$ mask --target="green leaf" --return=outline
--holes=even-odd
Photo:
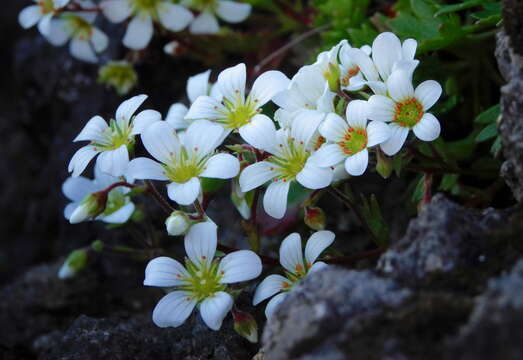
[[[451,13],[467,9],[473,7],[477,6],[485,2],[485,0],[471,0],[460,3],[449,5],[442,6],[434,15],[436,17],[444,14]]]
[[[439,188],[441,190],[446,191],[450,191],[457,183],[459,176],[460,175],[454,174],[445,174],[442,178]]]
[[[422,200],[424,191],[424,177],[420,175],[417,181],[413,192],[411,196],[411,201],[416,204],[420,202]]]
[[[415,15],[420,18],[428,18],[433,17],[435,13],[437,10],[438,6],[436,2],[432,0],[410,0],[410,2],[411,8]]]
[[[491,107],[480,114],[476,117],[474,121],[479,124],[488,124],[495,123],[500,115],[500,104],[498,104]]]
[[[495,157],[498,154],[502,147],[501,137],[498,136],[495,141],[491,147],[490,151]]]
[[[501,12],[502,8],[501,3],[493,3],[489,4],[484,4],[483,6],[483,10],[469,15],[473,18],[480,20],[488,19],[492,17],[497,17],[501,15]]]
[[[475,141],[478,142],[482,142],[488,140],[497,136],[497,125],[496,123],[492,123],[487,126],[476,136]]]
[[[384,248],[388,247],[389,239],[389,228],[384,219],[382,215],[380,207],[374,194],[373,193],[368,200],[362,193],[361,195],[361,202],[360,209],[363,216],[374,236],[375,241],[378,246]]]

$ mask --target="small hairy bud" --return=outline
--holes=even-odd
[[[82,201],[78,207],[74,210],[69,219],[71,224],[76,224],[97,216],[105,210],[107,201],[107,193],[100,191],[102,192],[93,193],[86,196]]]
[[[241,311],[237,310],[232,310],[232,312],[234,323],[234,328],[237,333],[248,340],[252,343],[258,343],[258,326],[256,321],[252,315],[246,312]]]
[[[175,211],[166,219],[165,223],[168,234],[172,236],[177,236],[185,234],[191,225],[191,220],[184,211]]]
[[[135,87],[138,81],[138,76],[135,70],[131,64],[125,61],[111,61],[99,68],[98,82],[114,88],[119,95],[124,95],[126,94]]]
[[[329,66],[329,70],[324,75],[328,83],[329,87],[330,90],[334,92],[338,92],[340,88],[340,72],[339,68],[337,64],[329,63],[328,68]]]
[[[386,179],[391,175],[393,168],[392,163],[392,159],[384,154],[381,150],[377,150],[377,158],[376,171],[385,179]]]
[[[326,217],[324,212],[320,207],[307,206],[304,210],[305,212],[304,221],[307,226],[314,230],[321,230],[325,229],[326,221]]]
[[[66,279],[74,277],[77,273],[85,268],[87,264],[88,257],[88,253],[86,249],[77,249],[70,253],[69,255],[59,270],[58,275],[59,279]]]

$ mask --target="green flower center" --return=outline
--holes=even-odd
[[[218,292],[226,289],[226,285],[219,283],[223,275],[223,271],[218,271],[218,262],[213,262],[209,266],[205,261],[200,265],[193,264],[190,260],[186,259],[186,268],[190,276],[183,278],[185,284],[176,288],[178,289],[187,291],[191,293],[191,300],[201,301],[212,296]]]
[[[423,107],[421,103],[415,98],[410,98],[400,103],[397,103],[395,109],[394,117],[392,121],[402,127],[412,128],[414,126],[420,121],[424,114]]]
[[[67,21],[67,25],[69,30],[72,35],[72,37],[76,38],[80,40],[86,40],[91,38],[93,29],[92,25],[84,19],[78,16],[71,14],[67,14],[62,17]]]
[[[181,184],[181,183],[185,183],[191,179],[200,175],[205,169],[205,164],[208,157],[198,160],[197,156],[189,156],[186,150],[183,147],[177,157],[173,157],[173,161],[169,164],[163,165],[164,167],[166,176],[173,182]],[[195,149],[196,152],[199,149]]]
[[[224,104],[227,110],[225,114],[225,118],[220,121],[228,129],[236,129],[249,123],[254,116],[258,113],[258,111],[255,106],[256,101],[255,99],[252,103],[249,98],[246,103],[240,99],[237,103],[233,103],[224,98]]]
[[[163,1],[161,0],[132,0],[131,4],[132,12],[134,15],[138,15],[143,13],[156,17],[157,13],[157,9],[158,5]]]
[[[270,170],[275,170],[278,174],[274,181],[281,181],[285,182],[294,180],[299,172],[304,168],[306,162],[310,155],[310,151],[306,150],[304,145],[301,141],[298,145],[294,139],[289,139],[287,148],[284,144],[279,144],[280,149],[282,152],[282,156],[272,155],[267,161],[275,165]]]
[[[342,150],[346,155],[353,155],[365,149],[367,146],[368,139],[366,130],[362,128],[349,128],[346,132],[344,136],[343,140],[339,141],[338,144]]]
[[[53,13],[54,11],[54,5],[53,0],[41,0],[37,2],[40,7],[42,13],[45,14]]]
[[[125,145],[129,148],[134,145],[134,136],[131,135],[132,129],[132,125],[128,125],[126,121],[119,125],[114,119],[111,119],[109,128],[106,129],[106,131],[103,142],[92,142],[92,145],[96,147],[95,151],[96,150],[101,151],[117,150],[120,146]]]

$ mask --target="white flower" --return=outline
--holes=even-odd
[[[350,58],[358,67],[366,80],[366,84],[372,89],[375,94],[386,95],[386,90],[385,83],[388,79],[391,73],[396,69],[402,69],[411,75],[419,63],[419,61],[414,59],[415,54],[417,47],[417,42],[413,39],[407,39],[402,44],[397,36],[390,32],[386,32],[378,35],[374,41],[372,47],[372,61],[368,52],[363,49],[350,48],[346,50],[346,56]]]
[[[92,158],[99,154],[97,161],[101,171],[115,176],[119,176],[123,174],[129,161],[128,146],[134,145],[134,138],[136,134],[140,134],[147,126],[154,122],[161,120],[161,114],[153,110],[144,110],[134,117],[133,115],[137,109],[146,99],[147,95],[138,95],[123,102],[118,108],[116,112],[116,120],[111,118],[109,126],[102,117],[96,116],[90,119],[78,136],[73,141],[90,141],[90,144],[81,148],[75,153],[70,162],[68,168],[74,177],[80,175],[88,165]]]
[[[200,16],[199,14],[190,25],[189,31],[194,34],[214,34],[219,32],[219,25],[216,16],[229,23],[238,23],[244,21],[250,14],[252,5],[228,0],[182,0],[183,4],[200,12]]]
[[[209,81],[211,70],[206,71],[190,77],[187,82],[186,89],[187,94],[190,104],[194,103],[199,96],[210,96],[221,102],[222,97],[218,90],[218,86],[213,86]],[[174,103],[169,109],[165,120],[171,124],[176,130],[186,129],[192,121],[185,119],[188,109],[183,103]]]
[[[435,116],[427,112],[436,102],[441,95],[442,91],[440,84],[433,80],[428,80],[421,83],[415,90],[412,84],[411,75],[408,71],[397,69],[389,77],[386,83],[387,91],[390,97],[379,95],[373,95],[369,100],[369,119],[390,122],[391,136],[388,141],[384,142],[380,146],[387,155],[394,155],[401,149],[411,129],[418,138],[423,141],[431,141],[436,139],[440,133],[440,126],[439,122]]]
[[[144,49],[149,43],[153,34],[153,21],[159,22],[162,26],[171,31],[177,32],[183,30],[193,19],[192,13],[184,7],[167,0],[105,0],[100,3],[103,13],[111,22],[118,23],[123,21],[132,16],[123,39],[123,44],[130,49],[139,50]]]
[[[49,35],[51,28],[51,20],[54,15],[57,14],[57,10],[67,5],[70,0],[33,0],[36,4],[24,8],[20,13],[18,17],[18,21],[23,28],[27,29],[37,24],[38,29],[42,35],[46,37]]]
[[[319,133],[331,143],[323,145],[313,156],[311,160],[315,161],[320,167],[331,167],[343,162],[347,173],[354,176],[362,175],[368,166],[368,148],[382,143],[390,138],[390,129],[386,123],[379,121],[372,121],[367,124],[369,106],[367,102],[362,100],[353,100],[348,104],[346,112],[346,120],[336,114],[329,114],[324,122],[319,126]]]
[[[276,131],[274,123],[267,117],[259,121],[246,132],[244,138],[248,138],[250,144],[271,154],[266,160],[250,165],[242,171],[239,180],[242,192],[247,192],[262,185],[270,180],[272,180],[265,193],[263,203],[266,213],[275,218],[282,218],[286,212],[288,191],[291,182],[296,181],[308,189],[318,189],[326,187],[332,182],[332,170],[328,168],[321,168],[309,159],[315,145],[314,137],[317,128],[323,118],[323,114],[316,112],[303,112],[302,116],[295,119],[290,130],[282,129]]]
[[[122,180],[102,172],[97,165],[94,172],[95,176],[94,180],[83,177],[71,177],[66,180],[62,186],[62,190],[65,196],[72,202],[67,205],[64,211],[64,216],[72,223],[77,223],[86,220],[91,217],[88,210],[82,204],[83,200],[88,196],[103,190],[107,188],[111,185]],[[95,220],[100,220],[109,223],[125,223],[131,216],[135,210],[135,206],[126,194],[131,190],[126,187],[117,187],[108,192],[105,208],[101,214],[96,216]]]
[[[361,70],[355,60],[351,56],[351,47],[347,40],[342,40],[339,52],[339,61],[340,83],[340,87],[345,90],[352,91],[357,91],[362,89],[366,85],[366,81]],[[371,48],[368,46],[363,46],[360,50],[368,56],[371,52]]]
[[[262,74],[256,79],[248,96],[245,95],[246,79],[246,69],[245,64],[241,63],[233,67],[226,69],[219,74],[217,82],[215,86],[222,96],[222,101],[210,96],[199,96],[189,109],[185,119],[190,120],[206,119],[219,123],[227,130],[226,135],[231,131],[237,129],[244,140],[249,141],[245,136],[245,132],[250,132],[251,128],[255,127],[257,122],[267,117],[258,113],[261,107],[272,99],[274,95],[283,90],[287,87],[289,80],[284,74],[278,71],[268,71]]]
[[[70,38],[70,51],[73,56],[80,60],[92,63],[96,63],[98,59],[95,53],[100,53],[106,49],[108,45],[108,37],[100,30],[91,24],[95,18],[95,14],[65,13],[58,19],[52,20],[50,32],[46,38],[54,45],[59,46],[64,45]]]
[[[239,171],[239,160],[232,155],[223,153],[214,154],[214,150],[220,145],[223,138],[223,127],[205,120],[199,120],[190,125],[184,137],[184,141],[182,145],[173,126],[164,121],[154,123],[141,135],[142,141],[147,150],[159,163],[147,158],[139,158],[132,160],[129,164],[127,171],[128,176],[137,179],[169,180],[168,193],[169,198],[181,205],[189,205],[196,200],[201,191],[200,177],[226,179],[235,177]]]
[[[228,284],[251,280],[259,276],[262,270],[261,260],[255,253],[249,250],[241,250],[230,253],[219,261],[213,260],[217,246],[217,230],[216,225],[210,222],[194,224],[186,235],[184,243],[187,256],[185,267],[176,260],[166,257],[152,259],[146,267],[144,285],[169,288],[170,292],[161,299],[153,311],[153,322],[160,327],[177,327],[183,324],[190,315],[197,305],[203,320],[211,330],[219,330],[225,317],[232,307],[233,297],[226,292]]]
[[[327,266],[327,264],[320,262],[315,262],[322,252],[331,245],[336,235],[330,231],[318,231],[311,235],[306,245],[304,259],[302,247],[301,238],[298,233],[293,233],[286,237],[281,244],[279,253],[280,259],[280,263],[284,268],[286,277],[274,274],[267,277],[259,284],[255,292],[253,300],[253,305],[257,305],[266,299],[274,296],[268,303],[265,310],[266,317],[270,318],[276,308],[284,299],[292,288],[309,274]]]

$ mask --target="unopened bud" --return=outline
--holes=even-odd
[[[58,275],[59,279],[66,279],[74,277],[78,272],[82,270],[86,267],[88,258],[88,254],[86,249],[77,249],[70,253],[69,255],[59,270]]]
[[[256,321],[252,315],[246,312],[241,311],[237,310],[233,310],[232,312],[234,323],[234,328],[237,333],[248,340],[252,343],[258,343],[258,326]]]
[[[86,220],[90,218],[94,218],[100,214],[104,211],[106,207],[107,197],[107,193],[103,192],[92,193],[86,196],[79,205],[72,213],[69,219],[71,224],[76,224]]]
[[[392,159],[384,154],[379,148],[376,153],[377,153],[377,158],[376,171],[385,179],[386,179],[391,175],[393,168],[392,163]]]
[[[326,221],[326,217],[324,212],[321,208],[317,207],[308,206],[304,208],[305,213],[304,220],[305,224],[314,230],[321,230],[325,229]]]
[[[340,88],[340,72],[339,68],[337,64],[329,63],[328,66],[328,71],[324,73],[324,76],[328,83],[329,87],[330,90],[334,92],[338,92]]]
[[[135,87],[138,81],[138,76],[131,63],[124,61],[110,61],[99,69],[98,82],[102,83],[115,89],[119,95],[125,95],[132,89]]]
[[[95,240],[92,244],[91,242],[91,247],[94,251],[99,252],[103,251],[104,245],[104,243],[100,240]]]
[[[252,204],[253,197],[253,193],[247,192],[249,193],[243,193],[240,188],[238,181],[234,180],[232,183],[231,200],[238,211],[243,218],[247,220],[251,217],[251,208],[250,204]]]
[[[186,233],[191,225],[191,220],[184,211],[175,211],[166,219],[165,223],[168,234],[172,236],[178,236]]]
[[[164,45],[163,50],[165,54],[172,56],[178,56],[182,55],[186,52],[186,48],[178,41],[174,40]]]

